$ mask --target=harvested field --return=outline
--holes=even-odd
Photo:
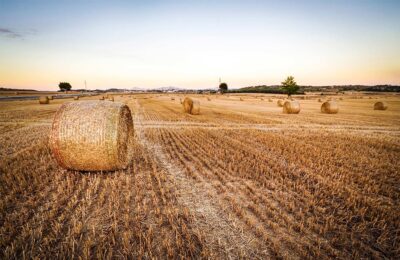
[[[54,99],[47,105],[39,105],[37,100],[0,102],[0,258],[225,258],[254,258],[258,259],[281,258],[393,258],[400,258],[400,96],[375,96],[389,105],[387,110],[374,110],[375,99],[343,97],[339,102],[340,113],[327,115],[321,112],[321,104],[315,96],[300,100],[301,113],[288,115],[268,95],[216,96],[190,95],[201,102],[200,115],[185,114],[179,101],[185,97],[177,95],[174,102],[169,95],[148,95],[114,96],[115,102],[125,103],[132,112],[135,136],[130,148],[134,156],[127,169],[113,172],[88,172],[68,171],[59,167],[49,148],[49,138],[53,117],[62,103],[79,101]],[[88,97],[83,100],[98,100],[100,97]]]

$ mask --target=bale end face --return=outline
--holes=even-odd
[[[300,111],[300,103],[297,101],[286,101],[283,105],[283,113],[288,114],[298,114]]]
[[[128,107],[121,103],[93,101],[83,101],[66,103],[59,108],[54,117],[50,138],[50,146],[54,156],[61,167],[71,170],[86,171],[110,171],[126,168],[130,160],[129,144],[132,140],[133,126],[131,113]]]

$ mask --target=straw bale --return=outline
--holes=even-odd
[[[388,107],[387,103],[382,101],[379,101],[375,103],[374,106],[374,110],[386,110]]]
[[[334,114],[338,113],[339,109],[339,106],[337,102],[333,101],[325,101],[321,106],[321,112],[324,113],[330,114]]]
[[[49,98],[46,96],[40,96],[39,99],[39,104],[49,104]]]
[[[300,111],[300,103],[298,101],[294,101],[288,100],[283,104],[283,113],[290,114],[298,114]]]
[[[54,156],[61,167],[72,170],[87,171],[110,171],[126,168],[129,163],[130,159],[129,145],[133,137],[133,125],[130,109],[125,105],[118,102],[84,101],[80,102],[69,102],[62,105],[57,111],[53,120],[52,128],[50,138],[50,146]]]

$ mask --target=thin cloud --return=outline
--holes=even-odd
[[[16,32],[9,29],[4,28],[0,28],[0,35],[4,35],[5,37],[12,38],[23,38],[23,36],[19,33]]]

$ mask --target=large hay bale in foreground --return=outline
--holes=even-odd
[[[277,104],[279,107],[283,107],[285,100],[283,100],[279,99],[277,102]]]
[[[321,106],[321,112],[324,113],[330,114],[334,114],[338,113],[339,109],[339,105],[334,101],[325,101]]]
[[[385,110],[389,107],[388,106],[386,102],[378,101],[380,102],[376,102],[374,105],[374,110]]]
[[[49,104],[49,98],[46,96],[40,96],[39,99],[39,104]]]
[[[291,101],[287,100],[283,105],[283,113],[290,114],[298,114],[300,111],[300,103],[297,101]]]
[[[71,102],[63,104],[56,113],[53,122],[50,138],[50,146],[53,154],[60,166],[67,169],[86,171],[108,171],[122,169],[126,168],[130,160],[128,148],[129,144],[133,137],[133,126],[131,113],[128,107],[121,103],[94,101],[83,101],[81,102]]]
[[[196,100],[192,100],[191,98],[187,97],[186,96],[182,103],[183,104],[184,112],[190,114],[196,115],[200,113],[200,102]]]

